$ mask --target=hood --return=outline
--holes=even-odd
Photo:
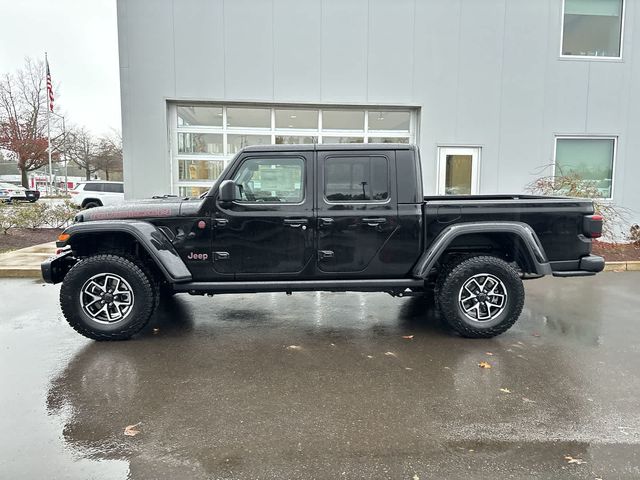
[[[127,202],[118,206],[100,207],[84,210],[75,216],[75,221],[80,222],[104,220],[145,219],[151,219],[184,216],[192,216],[197,214],[204,200],[196,198],[185,198],[168,197],[164,198]]]

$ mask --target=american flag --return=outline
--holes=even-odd
[[[54,104],[54,96],[52,83],[48,60],[46,62],[46,74],[47,90],[49,102],[49,108],[51,112],[53,112]]]

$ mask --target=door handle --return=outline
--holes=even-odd
[[[363,218],[361,221],[369,226],[377,226],[386,223],[386,219],[384,218]]]
[[[319,219],[319,224],[321,227],[324,226],[329,226],[334,224],[334,219],[329,217],[322,217],[320,218]]]
[[[306,226],[308,222],[308,220],[304,218],[300,218],[302,219],[285,219],[283,223],[293,228],[299,228],[305,226],[304,229],[306,229]]]
[[[334,258],[334,251],[328,250],[319,250],[318,253],[318,260],[330,259]]]
[[[215,227],[223,227],[227,225],[228,223],[228,219],[222,218],[216,218],[215,217],[214,222]]]

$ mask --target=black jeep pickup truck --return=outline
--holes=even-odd
[[[58,238],[59,254],[41,265],[45,282],[62,284],[60,296],[62,310],[70,325],[83,335],[96,340],[128,339],[147,324],[162,295],[184,292],[195,294],[313,291],[377,291],[397,296],[422,295],[431,290],[445,322],[465,337],[491,337],[506,331],[519,318],[524,302],[523,280],[551,274],[559,278],[592,275],[604,269],[604,259],[591,254],[591,239],[601,235],[602,221],[590,200],[526,195],[496,195],[423,197],[420,155],[415,145],[367,144],[363,145],[287,145],[248,147],[238,153],[208,192],[199,198],[163,198],[83,211]]]

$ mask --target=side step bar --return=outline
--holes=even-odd
[[[176,292],[187,292],[195,294],[204,293],[247,293],[270,292],[315,291],[383,291],[411,288],[424,288],[424,279],[355,279],[349,280],[269,281],[251,281],[245,282],[240,280],[231,282],[197,282],[177,283],[172,286]]]

